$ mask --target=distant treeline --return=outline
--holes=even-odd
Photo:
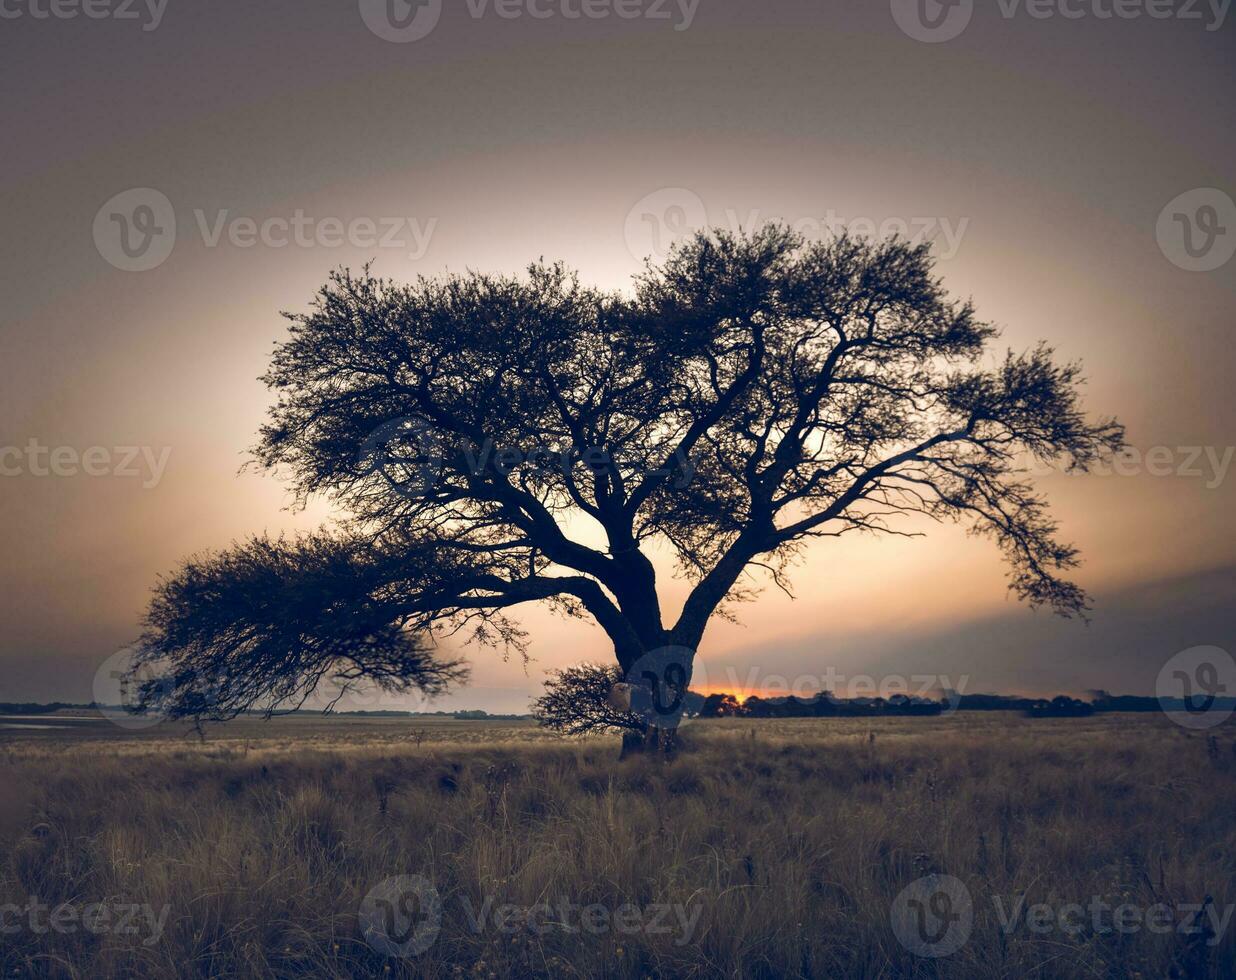
[[[688,693],[686,713],[701,718],[732,717],[757,718],[903,716],[934,716],[950,711],[1020,711],[1032,717],[1080,717],[1106,712],[1197,711],[1199,707],[1236,708],[1236,698],[1222,698],[1203,706],[1186,704],[1183,699],[1160,699],[1146,696],[1118,695],[1099,692],[1089,701],[1063,695],[1048,699],[990,694],[962,695],[949,691],[938,699],[904,695],[839,699],[824,691],[812,698],[752,696],[741,702],[732,694],[716,693],[706,696],[693,691]],[[383,709],[377,710],[333,711],[328,714],[344,717],[403,718],[437,718],[467,720],[517,721],[532,718],[527,714],[492,714],[480,709],[429,712]],[[122,706],[91,703],[0,703],[0,715],[41,715],[63,710],[120,710]],[[321,710],[303,709],[288,714],[321,715]],[[264,717],[261,711],[249,711],[245,716]]]
[[[531,717],[526,714],[492,714],[480,709],[425,712],[397,710],[377,710],[333,711],[329,714],[341,716],[426,718],[450,718],[464,720],[494,720],[498,721],[523,720]],[[0,702],[0,715],[36,715],[49,714],[61,710],[123,710],[122,705],[102,705],[94,702],[88,703],[22,703]],[[280,714],[322,715],[323,711],[311,709],[303,709]],[[246,716],[263,717],[264,713],[260,711],[243,712]]]
[[[1032,717],[1082,717],[1104,712],[1145,712],[1199,710],[1199,704],[1187,705],[1182,699],[1160,700],[1154,697],[1124,695],[1116,696],[1100,691],[1089,701],[1063,695],[1048,699],[988,694],[962,695],[948,691],[939,699],[901,695],[839,699],[824,691],[809,700],[792,696],[769,698],[753,696],[740,703],[734,695],[719,693],[706,696],[699,707],[698,716],[703,718],[716,717],[782,718],[787,717],[855,717],[884,715],[919,716],[939,715],[947,711],[1020,711]],[[1235,700],[1223,699],[1224,706]]]
[[[13,715],[35,715],[52,713],[59,710],[75,709],[82,710],[95,708],[94,704],[87,704],[55,702],[46,704],[40,703],[6,703],[0,702],[0,714]]]

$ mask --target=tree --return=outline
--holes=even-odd
[[[264,379],[277,397],[254,453],[258,466],[286,475],[300,500],[324,494],[349,516],[331,531],[294,541],[258,539],[224,554],[192,560],[158,587],[141,646],[143,662],[165,664],[165,683],[146,686],[169,714],[222,717],[245,706],[287,704],[332,671],[402,689],[420,685],[431,691],[456,678],[461,665],[435,659],[434,650],[451,635],[524,653],[527,639],[509,614],[522,603],[548,603],[567,616],[590,616],[609,636],[616,666],[655,709],[643,715],[648,736],[673,725],[709,620],[755,595],[762,575],[786,590],[789,567],[809,543],[850,533],[919,534],[916,518],[964,520],[1003,550],[1016,596],[1066,615],[1084,614],[1089,600],[1065,575],[1077,562],[1027,478],[1031,459],[1083,470],[1122,448],[1123,430],[1114,420],[1088,421],[1079,404],[1080,368],[1056,363],[1048,346],[986,358],[997,331],[944,292],[927,246],[842,236],[812,245],[781,226],[745,234],[701,233],[637,278],[632,296],[588,289],[560,264],[534,264],[523,278],[469,273],[405,285],[345,270],[332,275],[308,312],[295,315]],[[649,545],[666,544],[692,587],[679,615],[669,620],[661,606]]]
[[[640,718],[630,710],[629,701],[625,703],[621,697],[621,686],[625,680],[620,666],[583,663],[565,669],[551,672],[545,684],[545,692],[532,703],[532,712],[541,725],[559,733],[573,736],[605,732],[633,733],[642,736],[645,730]]]
[[[700,717],[707,718],[738,716],[742,714],[742,705],[734,695],[726,693],[713,693],[706,698],[700,712]]]

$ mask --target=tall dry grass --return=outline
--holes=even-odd
[[[326,739],[300,750],[258,739],[144,743],[22,741],[0,746],[0,903],[141,903],[169,910],[161,937],[30,932],[0,936],[0,967],[5,977],[357,977],[1143,977],[1236,975],[1236,945],[1230,929],[1214,947],[1178,934],[1004,931],[994,898],[1061,905],[1100,896],[1114,904],[1236,902],[1236,764],[1230,728],[1212,745],[1157,718],[1129,716],[1073,723],[1000,718],[869,722],[699,722],[684,731],[685,751],[670,765],[639,759],[617,764],[614,744],[525,742],[331,745]],[[974,897],[973,935],[956,953],[936,960],[912,956],[893,935],[889,908],[902,887],[932,871],[961,878]],[[357,912],[375,884],[399,874],[423,874],[442,896],[442,929],[427,951],[409,960],[387,959],[365,942]],[[695,928],[655,932],[474,929],[466,913],[486,900],[523,907],[554,903],[677,907]]]

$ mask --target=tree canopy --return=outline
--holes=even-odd
[[[164,711],[222,717],[251,705],[277,706],[301,699],[325,676],[370,677],[392,690],[439,690],[461,676],[462,665],[437,653],[448,636],[524,651],[528,640],[510,611],[532,601],[595,620],[608,636],[621,671],[662,647],[698,650],[711,616],[755,595],[758,569],[786,589],[792,564],[809,542],[853,533],[918,534],[922,517],[963,521],[1001,548],[1016,596],[1066,615],[1085,613],[1089,598],[1066,575],[1078,562],[1028,478],[1030,461],[1085,469],[1121,448],[1123,428],[1111,419],[1089,420],[1079,404],[1080,366],[1057,362],[1048,346],[992,356],[997,330],[944,291],[928,246],[841,236],[813,244],[781,226],[747,233],[703,232],[645,271],[626,295],[589,288],[562,264],[535,263],[522,277],[469,273],[403,284],[346,269],[332,275],[307,312],[294,313],[264,380],[277,397],[253,454],[257,464],[286,477],[300,500],[325,495],[347,516],[329,530],[297,540],[258,538],[227,551],[192,559],[157,587],[142,645],[144,659],[171,665],[168,683],[147,685]],[[648,545],[667,544],[691,590],[678,616],[665,617]]]

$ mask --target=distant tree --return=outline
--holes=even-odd
[[[277,397],[254,454],[259,466],[286,474],[299,499],[325,495],[349,516],[333,530],[297,540],[256,539],[222,554],[193,559],[157,588],[139,658],[163,677],[145,685],[151,703],[173,715],[220,718],[252,705],[276,706],[302,698],[326,677],[371,678],[391,690],[437,690],[460,676],[461,665],[434,656],[446,636],[526,651],[526,637],[508,615],[522,603],[546,603],[567,616],[591,616],[609,636],[617,669],[657,708],[641,741],[673,724],[710,618],[753,596],[763,574],[786,590],[789,566],[811,542],[857,532],[917,534],[902,518],[958,519],[994,539],[1011,568],[1011,588],[1022,600],[1068,615],[1085,612],[1088,598],[1063,575],[1077,563],[1026,477],[1031,458],[1083,470],[1122,447],[1122,428],[1113,420],[1088,421],[1078,403],[1079,367],[1056,364],[1047,346],[986,361],[996,330],[944,292],[927,246],[842,236],[813,245],[780,226],[747,234],[701,233],[638,278],[629,297],[588,289],[560,265],[533,265],[522,279],[472,273],[400,286],[368,274],[334,273],[307,313],[290,314],[290,338],[277,346],[265,381]],[[678,616],[666,618],[649,548],[668,547],[691,588]]]
[[[559,671],[552,671],[545,684],[545,692],[532,703],[532,713],[540,725],[562,734],[571,736],[608,732],[643,734],[645,727],[640,718],[630,710],[630,699],[623,697],[623,676],[620,666],[582,663]]]
[[[701,718],[732,717],[742,714],[742,705],[734,695],[719,693],[715,693],[707,696],[699,713]]]
[[[1027,713],[1032,717],[1045,718],[1078,717],[1088,716],[1094,713],[1094,705],[1069,696],[1060,695],[1048,700],[1040,700],[1031,705]]]

